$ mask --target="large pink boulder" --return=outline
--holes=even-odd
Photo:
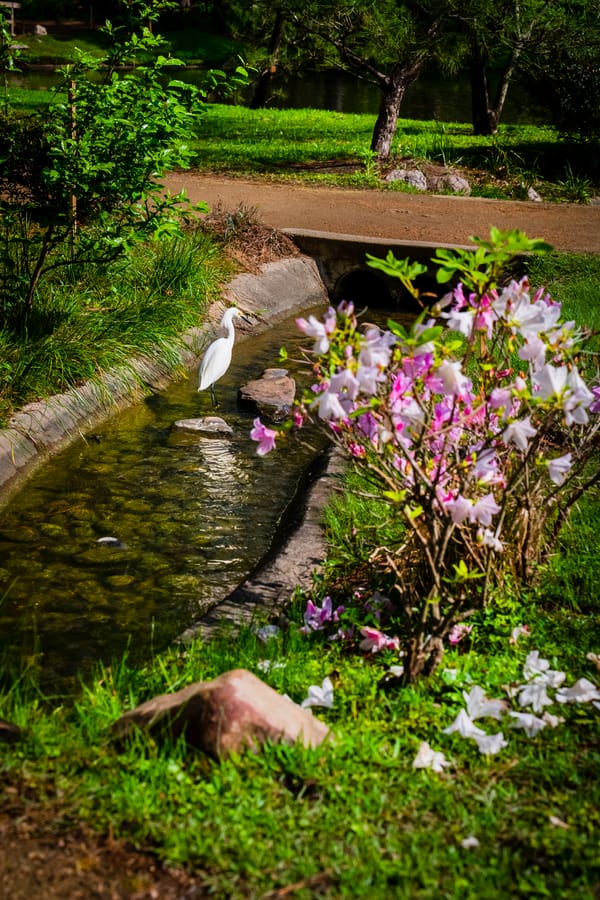
[[[317,747],[330,733],[325,724],[289,699],[281,695],[246,669],[237,669],[225,673],[210,682],[197,682],[174,693],[157,696],[125,714],[115,724],[113,729],[116,737],[125,737],[138,727],[164,732],[177,737],[183,733],[188,743],[217,759],[248,746],[256,748],[266,741],[281,741],[292,744],[298,741],[307,747]]]

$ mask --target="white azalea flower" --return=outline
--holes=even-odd
[[[550,479],[558,486],[562,485],[566,478],[572,466],[572,453],[568,453],[560,457],[548,461],[548,468]]]
[[[562,688],[557,691],[556,700],[561,703],[578,702],[582,703],[596,701],[600,701],[600,691],[592,682],[585,678],[580,678],[571,688]]]
[[[448,395],[454,395],[466,393],[471,389],[471,381],[462,372],[460,360],[454,361],[444,360],[437,369],[436,373],[442,381],[443,388],[443,392]]]
[[[537,429],[532,426],[530,420],[530,415],[521,420],[516,420],[509,425],[504,431],[502,436],[505,444],[513,443],[521,450],[525,452],[527,450],[529,439],[535,436]]]
[[[469,693],[463,690],[463,696],[465,700],[468,714],[472,720],[485,717],[491,717],[499,720],[507,707],[506,701],[498,699],[488,699],[485,694],[482,688],[478,686],[473,686]]]
[[[531,706],[534,712],[538,713],[542,711],[545,706],[551,705],[553,701],[547,696],[547,684],[542,678],[537,678],[527,684],[520,687],[518,695],[518,702],[521,707],[527,706]]]
[[[477,744],[480,753],[484,755],[494,755],[509,744],[508,743],[503,736],[502,731],[491,735],[484,734],[472,736]]]
[[[485,736],[485,732],[474,724],[467,712],[462,708],[451,725],[444,729],[443,734],[449,734],[456,732],[464,737],[474,737]]]
[[[554,715],[545,710],[542,716],[543,721],[550,727],[554,728],[561,724],[565,721],[564,717]]]
[[[550,664],[546,659],[540,658],[538,650],[532,650],[527,656],[523,669],[523,675],[526,680],[529,680],[541,674],[550,668]]]
[[[333,686],[329,677],[325,677],[321,686],[315,685],[309,686],[307,697],[302,701],[301,706],[305,708],[317,706],[328,708],[332,708],[334,703],[333,692]]]
[[[512,724],[512,728],[518,728],[523,729],[528,737],[533,737],[550,723],[545,720],[531,713],[523,713],[510,711],[509,715],[516,720]]]
[[[435,772],[442,772],[444,767],[450,765],[450,762],[447,760],[442,752],[432,750],[428,743],[424,741],[420,743],[418,754],[413,761],[413,768],[428,768]]]

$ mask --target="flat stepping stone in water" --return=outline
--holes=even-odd
[[[260,413],[264,413],[279,421],[289,415],[294,401],[296,388],[294,379],[290,377],[287,370],[282,368],[270,368],[265,370],[260,378],[249,382],[239,389],[238,398],[240,405],[250,408]]]
[[[233,429],[221,418],[217,416],[208,416],[206,417],[181,419],[176,421],[172,427],[177,430],[209,434],[234,434]]]

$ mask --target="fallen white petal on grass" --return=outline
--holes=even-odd
[[[509,744],[508,743],[501,732],[490,735],[485,734],[481,735],[471,735],[477,744],[480,753],[484,755],[494,755]]]
[[[458,675],[458,669],[451,669],[447,668],[442,671],[442,675],[444,679],[444,681],[448,684],[454,683],[457,679]]]
[[[560,687],[566,678],[566,674],[561,671],[549,669],[537,678],[533,680],[545,682],[546,686],[555,689]]]
[[[455,732],[464,737],[474,737],[485,736],[485,732],[474,724],[467,712],[463,709],[461,709],[452,724],[443,730],[443,734],[450,734]]]
[[[265,643],[274,638],[278,638],[281,634],[281,629],[276,625],[265,625],[255,630],[255,634],[261,642]]]
[[[443,753],[438,751],[434,751],[427,742],[424,741],[419,744],[419,750],[413,762],[413,768],[428,768],[435,772],[442,772],[445,766],[449,766],[450,762],[445,757]]]
[[[526,680],[529,680],[537,676],[542,674],[550,668],[550,664],[548,660],[539,657],[539,650],[533,650],[527,655],[523,670],[523,675]]]
[[[473,686],[469,693],[463,690],[463,696],[465,700],[469,717],[473,720],[485,717],[491,717],[499,720],[507,709],[507,705],[506,701],[498,699],[488,699],[480,686]]]
[[[302,701],[301,706],[305,708],[318,706],[328,708],[333,708],[334,699],[333,694],[333,686],[329,677],[325,677],[321,686],[315,685],[309,685],[307,697]]]
[[[528,684],[520,687],[518,694],[518,702],[521,707],[527,706],[531,706],[534,712],[538,713],[542,712],[543,708],[554,703],[547,693],[547,683],[542,679],[536,678]]]
[[[464,849],[470,849],[478,847],[480,844],[479,840],[473,835],[470,835],[459,842]]]
[[[600,654],[592,653],[594,652],[590,652],[586,655],[586,659],[590,661],[595,665],[598,670],[600,670]]]
[[[554,728],[561,724],[565,721],[564,717],[560,716],[556,716],[545,710],[542,716],[543,721],[550,727]]]
[[[259,671],[264,672],[285,668],[285,662],[277,662],[267,659],[262,659],[257,662],[257,667]]]
[[[523,713],[511,711],[508,715],[515,720],[511,725],[512,728],[516,728],[523,729],[528,737],[533,737],[550,723],[543,718],[537,716],[532,713]]]
[[[526,625],[519,625],[512,629],[511,636],[509,640],[509,644],[516,644],[521,637],[529,637],[530,635],[529,627]]]
[[[557,691],[556,700],[561,703],[579,702],[584,703],[600,700],[600,692],[594,683],[585,678],[580,678],[574,685],[569,688],[561,688]]]

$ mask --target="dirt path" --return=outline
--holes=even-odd
[[[544,238],[558,251],[600,253],[600,205],[556,204],[541,202],[501,201],[429,194],[412,194],[380,190],[355,190],[267,182],[263,180],[231,178],[187,172],[171,175],[165,182],[171,192],[185,189],[192,202],[206,201],[213,209],[218,203],[224,209],[233,211],[241,205],[255,209],[261,222],[281,230],[301,229],[440,244],[467,244],[471,234],[486,238],[492,225],[503,229],[520,229],[530,237]]]

